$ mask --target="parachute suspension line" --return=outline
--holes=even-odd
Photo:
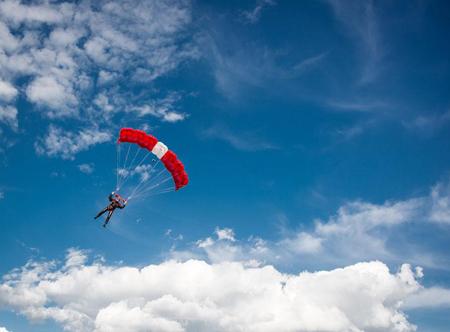
[[[131,171],[133,170],[137,167],[133,166],[137,156],[140,154],[141,150],[139,149],[138,148],[133,158],[128,166],[126,164],[124,168],[124,169],[127,174],[125,174],[125,176],[122,182],[120,187],[123,187],[133,172]],[[130,169],[130,171],[127,170]]]
[[[151,179],[151,182],[157,184],[161,183],[160,182],[161,175],[165,174],[166,173],[165,169],[162,169],[159,173],[155,175],[155,177]],[[173,176],[169,175],[167,176],[170,178]]]
[[[161,181],[150,187],[140,192],[138,196],[144,196],[150,193],[158,194],[159,192],[153,192],[153,189],[158,187],[172,179],[172,177],[170,176],[168,176]],[[162,188],[160,192],[167,192],[173,191],[173,187],[168,187],[170,188]]]
[[[152,177],[145,179],[143,176],[141,180],[138,184],[134,189],[132,193],[131,193],[129,198],[133,197],[136,192],[137,192],[141,185],[145,183],[148,180],[152,181],[153,178]],[[153,165],[150,164],[150,172],[154,170],[155,170],[158,165],[160,161],[158,158],[158,161]],[[147,158],[149,154],[147,154],[145,158],[141,161],[141,163]]]
[[[147,159],[149,155],[152,155],[149,153],[147,153],[141,160],[135,167],[132,167],[135,169],[142,165],[142,164],[145,160],[146,159]]]
[[[135,193],[144,182],[148,180],[143,177],[142,178],[140,181],[133,190],[129,197],[127,198],[129,199],[133,198]]]
[[[140,198],[146,198],[162,194],[168,193],[173,191],[173,189],[166,189],[156,192],[150,192],[137,195],[134,196],[135,199]]]
[[[118,149],[119,155],[119,161],[118,163],[119,165],[117,169],[118,177],[118,183],[116,187],[117,192],[122,186],[126,175],[127,174],[123,175],[123,171],[126,171],[126,166],[130,150],[131,146],[131,144],[128,145],[128,147],[125,160],[122,166],[122,160],[120,157],[120,143],[118,143],[119,147],[119,151]]]
[[[141,160],[137,165],[132,167],[128,173],[126,179],[125,177],[123,184],[122,182],[122,187],[126,183],[130,176],[134,175],[133,171],[135,171],[145,160],[151,154],[149,153],[148,153],[144,155],[144,156]],[[140,185],[141,183],[137,184]],[[153,167],[152,168],[153,170]]]
[[[131,147],[131,144],[128,144],[128,149],[126,155],[126,157],[124,163],[123,168],[126,169],[127,163],[128,158]]]
[[[165,172],[165,171],[163,168],[161,171],[157,173],[154,177],[150,178],[150,180],[148,184],[152,183],[153,181],[153,183],[158,179],[161,174]],[[157,163],[156,162],[155,167],[159,164]]]
[[[171,176],[167,176],[166,178],[152,186],[140,191],[140,192],[133,196],[133,198],[148,196],[152,196],[164,193],[171,192],[174,190],[173,187],[168,188],[164,188],[159,191],[154,192],[151,190],[163,184],[172,179],[172,177]]]
[[[119,182],[119,172],[120,150],[120,144],[118,141],[116,148],[116,191],[118,190]]]
[[[134,162],[139,154],[140,154],[141,150],[142,149],[137,148],[136,152],[132,160],[131,159],[130,165],[126,166],[126,167],[131,169],[135,167],[131,167],[134,165]]]
[[[156,182],[157,182],[158,179],[159,181],[159,177],[165,173],[165,169],[163,168],[155,177],[154,176],[152,180]],[[171,175],[168,176],[171,177]]]
[[[116,169],[118,179],[119,179],[118,183],[116,187],[116,191],[119,191],[122,186],[124,180],[126,175],[127,174],[123,172],[126,172],[126,164],[128,159],[128,155],[130,152],[131,145],[128,145],[125,161],[123,161],[121,150],[122,150],[120,146],[121,144],[122,143],[118,143],[119,147],[118,152],[118,158],[119,160],[117,170]]]
[[[173,191],[173,188],[163,188],[159,191],[154,191],[154,189],[171,179],[171,177],[169,177],[158,183],[148,188],[144,190],[143,191],[142,189],[140,193],[134,195],[133,198],[144,197],[153,196],[162,193],[169,192]]]
[[[169,175],[161,181],[157,180],[160,178],[161,174],[165,173],[165,169],[162,169],[156,176],[149,179],[149,183],[148,184],[154,183],[156,184],[150,187],[143,187],[139,192],[139,186],[144,182],[140,181],[142,182],[137,186],[133,192],[130,197],[134,197],[139,196],[143,193],[147,192],[156,187],[166,182],[173,177]],[[159,164],[158,163],[153,166],[155,167]],[[174,188],[170,188],[171,191]]]

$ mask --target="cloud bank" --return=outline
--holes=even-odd
[[[60,263],[53,261],[31,262],[5,275],[0,287],[0,306],[14,310],[34,321],[51,319],[69,331],[213,331],[384,331],[408,332],[416,330],[399,307],[404,299],[422,289],[416,278],[423,276],[420,269],[413,270],[409,265],[403,264],[397,273],[391,273],[386,265],[378,261],[361,263],[329,271],[305,272],[298,274],[284,274],[272,266],[251,267],[239,262],[228,262],[213,264],[198,260],[189,260],[184,262],[170,261],[140,267],[107,265],[103,260],[90,262],[84,251],[70,249],[64,262]]]

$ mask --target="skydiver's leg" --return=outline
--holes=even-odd
[[[108,211],[108,207],[105,208],[96,215],[94,219],[97,219],[107,211]]]
[[[111,218],[114,211],[115,210],[109,210],[108,215],[103,225],[103,227],[107,227],[106,226],[108,223],[110,219]]]

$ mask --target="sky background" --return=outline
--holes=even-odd
[[[450,89],[450,4],[445,1],[231,1],[26,1],[4,0],[0,4],[0,270],[0,331],[21,331],[154,331],[414,331],[448,331],[450,300]],[[92,217],[107,204],[107,195],[115,188],[116,140],[120,127],[142,128],[168,145],[184,163],[191,183],[180,191],[132,201],[126,209],[117,212],[106,230]],[[206,283],[213,289],[231,288],[229,296],[242,298],[243,313],[250,286],[232,290],[245,276],[262,273],[253,283],[264,290],[269,265],[278,283],[288,276],[298,284],[289,291],[306,301],[297,307],[316,305],[319,311],[303,319],[297,312],[264,326],[257,325],[263,319],[250,314],[244,319],[218,299],[214,308],[229,320],[212,319],[202,299],[188,297]],[[121,288],[120,294],[109,297],[107,289],[92,300],[92,308],[82,309],[90,296],[78,294],[83,287],[77,276],[89,270],[87,280],[113,280],[128,268],[143,271],[150,266],[164,270],[167,264],[180,279],[172,283],[186,285],[188,295],[163,284],[164,278],[153,286],[183,303],[195,303],[201,308],[185,318],[155,294],[143,295],[150,286],[143,281],[142,295],[132,293],[126,282],[111,283],[110,288]],[[360,300],[367,312],[359,312],[358,303],[343,303],[348,291],[374,287],[381,292]],[[209,268],[211,279],[189,283],[180,276],[200,273]],[[111,317],[118,315],[143,324],[124,327]],[[321,309],[334,307],[339,313],[327,327],[319,324],[332,315]],[[284,311],[294,306],[281,298],[272,307]],[[221,268],[231,275],[221,288]],[[263,290],[264,295],[252,308],[269,301]],[[128,316],[132,308],[138,308],[141,316]],[[303,280],[302,271],[310,271],[311,280]],[[329,280],[318,272],[328,270]],[[329,303],[316,302],[325,295]]]

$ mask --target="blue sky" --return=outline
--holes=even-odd
[[[187,1],[183,0],[74,2],[5,0],[0,5],[0,164],[0,273],[4,278],[0,287],[0,331],[58,331],[125,331],[124,327],[104,313],[129,314],[134,306],[142,314],[128,330],[183,331],[236,331],[358,330],[414,331],[446,331],[449,325],[450,285],[448,242],[450,238],[450,43],[449,4],[444,1],[304,1],[296,3],[271,0],[243,1]],[[311,301],[318,309],[338,308],[340,325],[321,326],[326,311],[303,320],[297,313],[261,328],[257,318],[242,319],[218,299],[215,308],[237,326],[206,318],[205,303],[162,285],[154,284],[184,304],[194,302],[201,308],[199,318],[177,316],[154,294],[135,304],[136,297],[125,283],[115,298],[99,293],[89,311],[80,309],[87,299],[57,292],[55,284],[72,277],[78,288],[76,274],[96,266],[114,281],[116,273],[152,266],[163,269],[167,263],[176,275],[211,268],[211,290],[221,284],[213,272],[230,263],[237,268],[225,288],[253,269],[264,276],[269,265],[280,275],[289,275],[305,288],[293,288],[293,295],[315,294],[321,298],[325,288],[341,290],[325,305]],[[116,149],[115,142],[120,127],[142,128],[159,138],[179,155],[189,175],[191,184],[179,191],[135,201],[114,216],[107,230],[92,218],[107,202],[107,195],[115,186]],[[385,299],[375,296],[362,299],[369,311],[361,313],[355,304],[342,304],[348,289],[371,288],[376,282]],[[375,277],[352,283],[357,273],[370,273]],[[311,284],[302,279],[301,271],[311,271]],[[321,269],[337,277],[322,280]],[[55,283],[53,290],[45,289],[45,283]],[[188,283],[192,292],[202,285]],[[340,278],[340,273],[348,273],[347,282]],[[248,294],[245,286],[235,294]],[[387,310],[375,315],[380,306]],[[280,309],[288,305],[280,299]],[[45,294],[45,300],[32,302]]]

